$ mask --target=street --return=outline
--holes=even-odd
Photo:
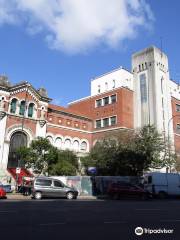
[[[179,239],[178,235],[180,236],[180,200],[152,200],[148,201],[130,200],[111,201],[103,200],[74,200],[70,201],[62,199],[46,199],[41,201],[31,200],[0,200],[0,239],[28,239],[87,239],[120,239],[124,240],[139,239]],[[173,233],[153,233],[149,234],[145,233],[140,236],[135,234],[135,227],[140,227],[148,229],[168,229],[173,230]]]

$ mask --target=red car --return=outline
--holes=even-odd
[[[6,199],[6,194],[5,190],[1,187],[0,188],[0,199]]]
[[[107,193],[110,198],[117,199],[123,197],[132,197],[132,198],[136,197],[140,198],[144,200],[150,198],[151,198],[151,193],[150,193],[142,188],[142,187],[125,182],[120,182],[116,183],[111,183],[108,188],[107,191]]]

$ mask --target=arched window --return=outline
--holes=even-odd
[[[84,140],[81,144],[81,150],[83,151],[87,151],[87,144]]]
[[[70,139],[66,139],[64,145],[65,150],[66,149],[70,149],[71,147],[71,143]]]
[[[53,144],[53,138],[50,136],[45,137],[48,139],[51,144]]]
[[[61,148],[62,146],[62,140],[59,136],[58,139],[57,137],[55,141],[55,145],[57,148]]]
[[[12,99],[10,107],[10,112],[12,113],[16,113],[17,103],[17,99]]]
[[[28,117],[33,117],[34,111],[34,103],[30,103],[28,109]]]
[[[25,167],[22,165],[24,165],[22,161],[24,160],[22,159],[20,159],[19,155],[17,153],[17,149],[21,148],[19,147],[27,146],[27,138],[26,134],[20,131],[18,131],[13,134],[10,140],[9,154],[8,159],[8,168]]]
[[[79,143],[76,139],[73,143],[73,150],[77,152],[79,151]]]
[[[25,112],[25,101],[22,101],[20,104],[19,114],[23,116],[24,116]]]

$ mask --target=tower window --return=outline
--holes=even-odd
[[[101,91],[101,88],[99,84],[98,86],[98,93],[102,92]]]
[[[146,75],[145,74],[141,74],[140,77],[140,86],[141,96],[141,100],[142,104],[143,102],[147,102],[147,90],[146,79]]]
[[[115,80],[113,80],[113,88],[115,88]]]

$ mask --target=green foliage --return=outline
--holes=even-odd
[[[169,158],[166,157],[167,162],[164,157],[167,156],[167,146],[166,142],[162,136],[156,131],[155,127],[151,126],[144,126],[141,130],[137,131],[122,131],[117,134],[112,137],[114,138],[105,139],[97,143],[92,149],[88,157],[81,159],[86,169],[91,166],[96,167],[98,171],[98,175],[141,175],[145,171],[151,168],[160,168],[165,166],[168,162]],[[169,164],[173,163],[169,161]]]
[[[58,163],[52,165],[50,171],[49,170],[50,175],[63,176],[63,175],[66,176],[71,176],[76,175],[77,171],[75,167],[76,166],[74,166],[69,162],[65,160],[64,160],[57,162]]]
[[[51,144],[48,139],[40,137],[36,138],[38,139],[32,141],[29,148],[25,147],[19,148],[18,151],[19,154],[24,161],[25,165],[27,168],[31,168],[34,172],[34,173],[43,174],[50,175],[48,174],[55,175],[75,175],[78,169],[78,160],[76,156],[73,152],[68,150],[62,151],[59,150],[53,146]]]

